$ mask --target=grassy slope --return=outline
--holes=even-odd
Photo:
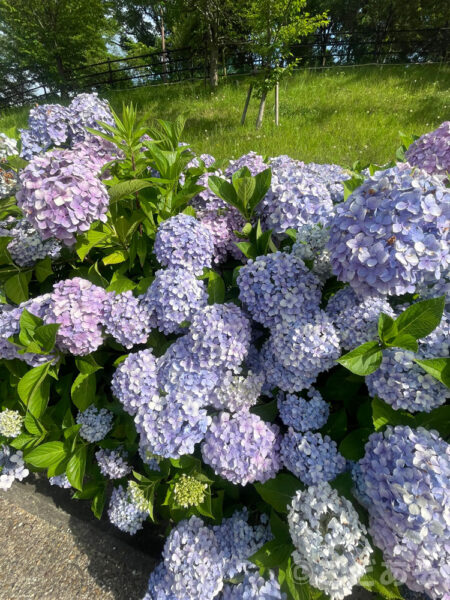
[[[280,127],[275,127],[273,117],[273,96],[268,99],[266,116],[262,129],[256,133],[254,126],[258,102],[254,98],[250,106],[246,126],[240,127],[240,117],[249,81],[242,78],[228,79],[213,96],[201,83],[141,88],[129,91],[111,92],[108,96],[114,107],[119,110],[123,102],[136,102],[141,111],[160,118],[174,118],[183,111],[188,116],[185,137],[197,151],[211,153],[217,158],[236,157],[251,150],[267,155],[286,154],[305,161],[333,162],[348,166],[355,160],[382,163],[392,158],[399,143],[398,132],[421,134],[434,128],[441,122],[450,118],[450,66],[423,65],[419,66],[361,67],[299,72],[282,84],[280,95]],[[0,115],[0,131],[14,125],[25,126],[28,109],[18,109]]]

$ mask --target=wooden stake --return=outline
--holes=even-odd
[[[242,127],[245,124],[246,116],[253,89],[253,84],[250,84],[248,91],[247,96],[242,115],[241,119],[241,123]]]
[[[267,95],[267,91],[265,89],[262,94],[259,109],[258,115],[256,123],[256,129],[259,129],[262,125],[264,115],[266,99]]]
[[[279,127],[279,82],[277,82],[275,88],[275,125]]]

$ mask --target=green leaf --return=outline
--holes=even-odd
[[[29,312],[27,309],[23,309],[22,313],[19,320],[19,325],[20,329],[19,336],[19,340],[22,345],[27,346],[34,340],[35,334],[36,329],[43,324],[43,320]]]
[[[110,236],[110,234],[93,230],[91,230],[83,235],[78,237],[76,247],[76,252],[81,260],[83,261],[92,248],[96,247],[100,247],[109,246],[105,242]]]
[[[123,262],[128,259],[128,255],[125,251],[121,250],[117,250],[103,258],[103,263],[106,265],[119,264]]]
[[[136,288],[136,283],[124,276],[122,276],[112,281],[106,289],[106,291],[111,292],[111,291],[115,292],[119,294],[126,291],[130,291]]]
[[[421,359],[413,359],[418,364],[428,373],[445,385],[445,386],[450,388],[450,358],[448,357],[443,358]]]
[[[24,432],[21,433],[21,434],[8,443],[8,444],[16,449],[23,450],[31,449],[37,445],[43,440],[43,436],[38,435]]]
[[[221,276],[217,273],[213,271],[210,271],[208,277],[208,285],[207,289],[208,293],[208,300],[209,304],[223,303],[225,299],[225,284]]]
[[[288,558],[287,567],[285,573],[285,582],[293,600],[312,600],[317,596],[312,593],[315,591],[309,583],[308,577],[303,573],[300,567],[295,564],[291,558]]]
[[[388,338],[391,332],[394,325],[394,319],[390,316],[382,312],[379,317],[378,324],[378,334],[381,341],[385,342]]]
[[[52,264],[50,257],[46,257],[46,258],[36,263],[34,268],[36,277],[39,283],[44,282],[47,278],[53,274]]]
[[[95,374],[91,373],[88,374],[80,373],[76,378],[71,388],[71,398],[76,407],[81,411],[85,410],[94,402],[96,389],[96,379]]]
[[[264,567],[270,569],[276,568],[281,564],[289,559],[289,557],[295,548],[291,542],[282,541],[275,539],[273,539],[263,545],[259,550],[249,557],[250,562],[251,561],[259,567]]]
[[[437,408],[428,413],[417,413],[414,417],[415,424],[417,427],[421,426],[429,430],[433,429],[438,431],[442,438],[447,440],[450,436],[450,405],[448,404]]]
[[[55,345],[57,333],[60,326],[60,324],[48,324],[39,326],[35,331],[35,340],[40,344],[42,351],[46,353],[50,353],[53,349]]]
[[[413,336],[416,340],[428,336],[439,324],[443,314],[445,303],[445,296],[415,303],[402,312],[395,321],[395,324],[398,334],[407,334]]]
[[[389,347],[396,347],[415,352],[419,351],[418,350],[418,344],[416,338],[409,334],[400,334],[391,339],[390,342],[385,344]]]
[[[77,367],[81,374],[91,374],[97,371],[102,369],[102,367],[96,363],[95,358],[91,355],[87,355],[85,356],[77,357],[75,361]]]
[[[346,200],[351,194],[354,191],[364,182],[364,177],[356,174],[350,179],[343,181],[344,193],[344,200]]]
[[[372,401],[372,415],[374,427],[377,431],[386,425],[408,425],[414,428],[414,417],[405,411],[399,411],[395,410],[389,405],[376,397]]]
[[[380,365],[382,361],[382,353],[381,349],[376,341],[365,343],[339,358],[337,361],[342,365],[355,374],[364,376],[374,372]]]
[[[26,453],[25,458],[26,462],[37,468],[46,468],[51,466],[51,465],[60,463],[67,455],[67,453],[62,442],[58,441],[48,442],[41,445]]]
[[[87,446],[82,446],[78,447],[74,453],[70,458],[67,464],[66,469],[66,474],[69,481],[73,487],[79,490],[83,490],[83,481],[86,467],[87,451]]]
[[[251,407],[250,411],[254,414],[258,415],[261,419],[267,422],[274,422],[278,415],[278,411],[277,402],[275,398],[274,400],[267,402],[263,404],[259,404]]]
[[[361,428],[353,431],[343,439],[339,446],[339,452],[347,459],[356,461],[360,459],[364,456],[364,447],[369,437],[373,430],[369,428]]]
[[[106,499],[106,487],[102,487],[95,495],[92,501],[91,505],[91,509],[94,515],[98,519],[100,519],[102,515]]]
[[[250,200],[248,204],[248,208],[249,216],[251,216],[256,208],[260,202],[265,196],[270,187],[271,183],[272,176],[272,172],[270,168],[269,168],[255,175],[253,178],[255,182],[255,189]]]
[[[217,176],[212,175],[208,177],[208,185],[212,192],[224,200],[224,201],[242,211],[242,206],[239,200],[235,189],[232,184],[228,182],[228,181]]]
[[[250,258],[255,259],[257,256],[257,251],[253,244],[249,242],[237,242],[236,245],[247,258]]]
[[[243,207],[247,209],[248,204],[255,190],[256,183],[252,176],[248,177],[233,178],[233,185],[236,191],[238,197]]]
[[[51,361],[42,365],[33,368],[26,373],[20,380],[18,384],[17,389],[20,398],[34,416],[38,418],[43,414],[47,405],[49,394],[49,384],[45,383],[51,366]]]
[[[114,185],[109,188],[110,203],[114,203],[119,201],[145,188],[155,185],[150,181],[142,179],[131,179],[133,180],[123,181]]]
[[[30,271],[26,272],[21,272],[15,275],[7,280],[4,285],[4,289],[7,296],[13,303],[19,304],[24,301],[28,300],[28,285],[31,278],[31,272]]]
[[[282,473],[262,484],[258,482],[254,484],[255,489],[262,498],[266,502],[279,512],[283,513],[287,513],[287,507],[291,502],[293,497],[298,490],[303,488],[303,487],[300,481],[292,475],[283,473]]]

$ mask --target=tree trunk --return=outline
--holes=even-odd
[[[218,69],[219,65],[219,54],[218,33],[216,24],[214,22],[210,22],[207,29],[208,35],[208,47],[209,69],[209,78],[210,86],[214,89],[218,87],[219,79]]]
[[[279,82],[277,81],[275,88],[275,125],[279,127]]]
[[[245,124],[246,116],[250,101],[253,89],[253,84],[250,84],[247,95],[241,119],[241,123],[242,127]]]
[[[262,125],[264,115],[267,92],[265,89],[262,93],[259,109],[258,115],[256,123],[256,129],[260,129]]]
[[[161,38],[162,58],[163,76],[163,80],[166,81],[167,77],[167,61],[166,48],[165,31],[165,27],[163,11],[162,6],[160,9],[160,28]]]

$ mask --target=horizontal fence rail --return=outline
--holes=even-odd
[[[38,81],[24,77],[21,81],[12,81],[0,90],[0,108],[20,105],[39,100],[41,102],[51,95],[62,94],[66,95],[83,91],[98,91],[120,88],[127,84],[129,88],[145,85],[152,85],[202,79],[207,82],[210,66],[206,47],[185,47],[181,48],[169,48],[163,52],[150,52],[133,56],[109,58],[105,61],[83,65],[75,69],[55,86],[46,87]],[[312,68],[374,64],[425,63],[447,62],[450,37],[450,27],[414,30],[359,31],[355,32],[321,30],[291,47],[291,60],[298,60],[299,67]],[[219,75],[224,76],[243,74],[258,74],[262,65],[262,57],[251,51],[249,42],[239,41],[221,46],[219,53]]]

